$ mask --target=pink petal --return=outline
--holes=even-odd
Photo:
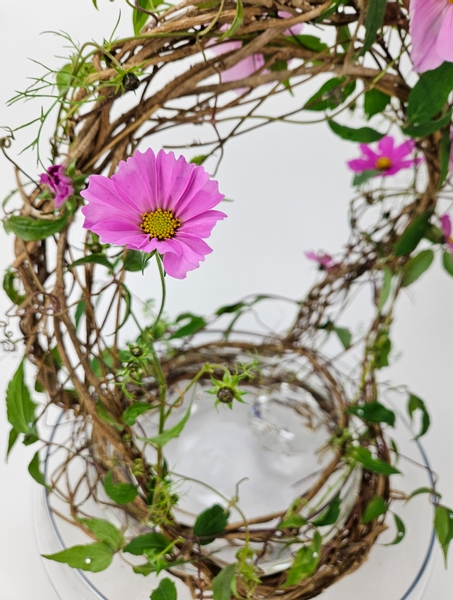
[[[182,279],[186,277],[188,271],[192,270],[198,267],[200,262],[203,261],[206,255],[213,251],[206,243],[199,239],[180,235],[177,241],[181,243],[183,251],[179,257],[173,254],[166,254],[163,258],[163,264],[166,272],[171,276],[175,278]]]
[[[193,217],[193,218],[183,222],[179,230],[180,232],[198,236],[202,238],[206,238],[210,236],[211,232],[217,221],[226,218],[227,215],[219,211],[210,210],[200,215]]]
[[[391,159],[393,155],[394,147],[394,140],[392,136],[387,135],[378,142],[378,148],[381,153],[381,156],[386,157]]]
[[[211,209],[219,204],[224,197],[218,190],[218,183],[210,178],[201,166],[197,168],[178,202],[175,204],[174,209],[176,216],[184,222]]]
[[[444,61],[453,62],[453,6],[451,3],[447,10],[436,42],[436,52]]]
[[[437,49],[437,38],[441,29],[445,13],[448,8],[448,2],[445,0],[410,0],[410,30],[412,41],[411,57],[416,71],[423,72],[436,68],[442,64],[443,60],[439,55]]]
[[[131,202],[127,196],[118,194],[114,182],[110,179],[101,175],[91,175],[89,178],[89,184],[87,188],[81,192],[81,196],[91,204],[100,205],[104,210],[113,210],[125,215],[133,215],[137,218],[141,217],[141,212],[135,203]]]
[[[366,160],[362,159],[354,159],[347,162],[350,169],[356,172],[361,172],[369,170],[375,170],[375,161]]]
[[[156,195],[155,178],[155,165],[156,159],[152,149],[148,149],[145,153],[135,152],[133,156],[128,158],[127,161],[120,161],[117,173],[113,175],[111,179],[117,194],[131,205],[135,207],[140,214],[153,211],[159,206]]]
[[[451,237],[452,231],[452,225],[450,217],[448,214],[444,214],[440,219],[442,231],[444,236],[447,240]]]
[[[395,162],[401,159],[412,152],[415,146],[415,142],[412,140],[408,140],[395,148],[393,152],[392,159]]]

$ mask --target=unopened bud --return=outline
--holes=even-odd
[[[218,390],[217,394],[217,398],[220,402],[229,404],[233,401],[234,397],[234,395],[231,389],[227,387],[223,387]]]

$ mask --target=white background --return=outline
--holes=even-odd
[[[203,314],[252,292],[272,292],[301,298],[317,274],[303,255],[304,250],[322,248],[334,252],[339,251],[347,238],[347,209],[350,196],[350,174],[343,163],[357,153],[355,146],[337,139],[322,125],[301,128],[277,125],[259,131],[248,138],[242,137],[227,147],[226,158],[218,174],[221,191],[236,202],[224,206],[230,219],[219,224],[210,241],[215,251],[197,271],[190,273],[185,281],[170,281],[168,312],[173,315],[185,309]],[[453,406],[452,379],[453,280],[443,273],[437,265],[414,286],[399,303],[393,337],[398,359],[385,376],[397,383],[405,383],[429,404],[433,425],[424,443],[432,464],[440,477],[440,489],[447,505],[453,505],[452,459],[453,455]],[[100,12],[95,11],[90,0],[23,0],[15,2],[0,0],[0,75],[0,125],[15,127],[36,117],[39,111],[39,101],[6,108],[5,101],[27,85],[26,78],[42,74],[41,68],[29,59],[53,66],[63,64],[55,56],[66,54],[62,40],[51,34],[39,35],[44,31],[67,31],[80,41],[108,37],[121,7],[124,14],[119,32],[129,33],[129,9],[119,1],[99,0]],[[48,581],[35,545],[31,511],[31,492],[33,485],[26,466],[35,450],[18,446],[13,452],[7,465],[0,459],[0,600],[54,600],[56,596]],[[425,599],[450,600],[453,587],[453,560],[450,571],[445,571],[439,552]],[[0,394],[2,398],[8,381],[19,360],[18,355],[0,357]],[[2,198],[15,186],[11,167],[0,157],[0,194]],[[0,271],[4,270],[12,258],[12,238],[0,233]],[[8,429],[5,410],[0,408],[0,456],[5,454]],[[10,150],[14,159],[31,138],[25,131]],[[34,177],[39,172],[30,154],[18,158]],[[141,283],[146,298],[154,295],[146,280]],[[1,314],[8,308],[7,300],[1,298]]]

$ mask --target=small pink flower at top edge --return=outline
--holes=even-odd
[[[40,183],[48,185],[56,197],[54,197],[55,206],[57,209],[61,207],[64,202],[74,193],[74,189],[72,180],[65,172],[65,165],[51,165],[46,172],[40,175]]]
[[[304,253],[307,258],[312,261],[318,264],[321,270],[329,271],[337,267],[339,263],[335,263],[333,259],[329,254],[321,252],[308,251]]]
[[[420,73],[435,69],[441,65],[444,61],[453,62],[453,2],[449,0],[410,0],[410,32],[412,40],[411,57],[415,70]]]
[[[221,72],[221,81],[224,83],[238,81],[248,77],[259,71],[264,74],[269,73],[268,69],[263,69],[265,62],[263,54],[257,53],[247,57],[232,67]],[[216,45],[210,44],[214,52],[219,55],[235,50],[242,47],[242,42],[238,40],[232,40]],[[288,28],[283,35],[298,35],[301,31],[303,27],[303,23]],[[278,11],[278,16],[283,19],[295,16],[285,11]],[[248,88],[240,88],[235,91],[240,94]],[[229,26],[225,25],[220,29],[227,30]]]
[[[450,251],[453,255],[453,249],[452,226],[451,219],[448,214],[444,214],[441,218],[440,216],[441,229],[445,239],[445,242],[449,248]]]
[[[209,237],[217,221],[226,218],[225,213],[211,209],[219,204],[224,197],[218,190],[218,185],[202,167],[187,162],[183,156],[176,158],[173,152],[159,151],[156,156],[151,148],[144,152],[137,151],[125,161],[120,162],[116,173],[110,177],[99,175],[90,175],[88,186],[80,195],[88,202],[81,210],[85,217],[83,227],[97,233],[103,243],[112,243],[148,253],[156,251],[163,256],[163,266],[169,276],[179,279],[185,278],[188,271],[196,269],[212,250],[203,240]]]
[[[422,162],[422,158],[415,159],[413,158],[405,159],[414,149],[416,143],[412,140],[407,141],[395,147],[395,139],[391,136],[387,135],[378,142],[377,151],[373,150],[369,144],[360,144],[359,146],[362,153],[362,158],[351,160],[347,163],[350,169],[358,173],[369,171],[379,171],[376,175],[387,176],[393,175],[403,169],[409,168]]]

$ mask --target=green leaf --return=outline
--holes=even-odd
[[[235,16],[230,28],[221,35],[218,39],[218,41],[222,41],[224,39],[233,35],[239,28],[242,24],[244,19],[243,5],[241,0],[236,0],[236,7]]]
[[[148,403],[144,402],[136,402],[132,404],[123,412],[122,417],[125,424],[129,426],[133,426],[139,416],[149,411],[154,407]]]
[[[129,249],[124,259],[123,258],[123,263],[124,269],[130,272],[137,272],[142,270],[143,258],[143,252],[135,250]]]
[[[361,185],[371,179],[382,174],[382,172],[378,170],[367,170],[362,172],[355,175],[352,184],[353,186],[357,187]]]
[[[382,139],[384,135],[369,127],[364,127],[357,129],[341,125],[332,120],[328,120],[327,122],[331,130],[336,134],[343,139],[350,141],[364,143],[371,143]]]
[[[150,16],[134,8],[132,17],[133,23],[134,32],[135,36],[139,35],[141,30],[147,21]],[[153,4],[148,0],[138,0],[138,5],[146,10],[152,10]]]
[[[448,96],[453,88],[453,64],[445,61],[441,66],[434,70],[427,71],[421,75],[419,80],[412,90],[409,96],[407,110],[407,116],[411,124],[416,124],[425,123],[438,113],[442,111],[448,100]]]
[[[132,313],[132,296],[128,288],[121,282],[121,295],[125,302],[125,313],[122,321],[117,329],[115,333],[121,329],[125,324]]]
[[[242,309],[248,306],[248,304],[244,302],[240,302],[231,305],[227,305],[219,308],[216,312],[215,314],[219,316],[223,314],[228,314],[240,311]]]
[[[47,484],[46,484],[44,476],[40,469],[39,450],[33,457],[28,467],[28,470],[30,474],[36,482],[45,487],[48,488]]]
[[[82,545],[75,546],[54,554],[48,555],[41,555],[45,558],[61,563],[65,563],[74,568],[92,572],[99,572],[104,570],[109,566],[112,561],[112,549],[106,544],[97,542],[92,544]]]
[[[307,520],[299,514],[292,514],[286,518],[278,525],[278,529],[286,529],[295,528],[299,529],[307,523]]]
[[[340,327],[334,327],[333,330],[337,335],[341,343],[346,350],[351,347],[352,335],[349,329]]]
[[[446,565],[449,545],[453,538],[453,511],[442,505],[437,505],[435,508],[435,513],[434,526],[438,539],[443,551]]]
[[[340,494],[338,493],[329,504],[325,510],[313,521],[312,520],[311,524],[316,527],[320,527],[329,525],[334,524],[337,520],[340,514],[340,509],[341,503]]]
[[[168,578],[164,578],[159,582],[159,586],[152,592],[150,596],[151,600],[176,600],[177,596],[176,587],[173,581]]]
[[[293,564],[288,572],[287,578],[283,586],[284,588],[297,584],[314,573],[319,562],[322,543],[321,535],[316,531],[311,545],[300,548],[296,554]]]
[[[113,266],[107,258],[107,257],[101,254],[90,254],[79,259],[68,265],[68,269],[71,269],[81,265],[88,264],[98,264],[104,266],[111,272],[113,272]]]
[[[137,486],[130,483],[121,482],[115,484],[113,481],[113,474],[111,469],[104,478],[104,487],[107,495],[117,504],[126,504],[132,502],[137,497],[138,493]]]
[[[16,236],[25,241],[38,241],[49,237],[61,231],[67,223],[68,217],[68,213],[65,213],[63,216],[54,220],[39,220],[25,216],[12,216],[3,222],[6,233],[13,232]]]
[[[19,430],[18,432],[14,427],[10,430],[8,441],[8,445],[7,449],[6,458],[7,459],[12,449],[17,441],[20,434]]]
[[[396,545],[398,544],[404,539],[406,530],[404,523],[398,515],[394,514],[393,517],[394,515],[395,524],[397,531],[396,535],[393,541],[387,544],[384,544],[387,546]]]
[[[453,276],[453,257],[450,251],[444,251],[442,257],[442,263],[444,268],[446,272],[452,276]]]
[[[223,532],[227,524],[229,517],[229,511],[224,509],[221,505],[216,504],[199,514],[195,522],[193,532],[195,536],[202,538],[199,543],[202,545],[208,544],[214,540],[217,535]]]
[[[303,108],[306,110],[323,111],[327,109],[337,108],[355,89],[355,85],[346,82],[346,78],[339,78],[335,77],[324,83],[321,87],[306,103]]]
[[[353,458],[367,469],[371,471],[385,475],[397,474],[401,472],[389,463],[378,458],[371,454],[370,450],[361,446],[356,447],[351,447],[349,454]]]
[[[18,280],[17,273],[11,269],[7,269],[4,276],[3,281],[3,288],[6,293],[8,297],[14,304],[19,305],[23,303],[26,298],[26,296],[19,293],[16,287],[16,283]]]
[[[35,420],[35,409],[37,405],[32,401],[29,390],[24,381],[24,363],[22,361],[12,379],[8,385],[6,393],[7,417],[10,424],[20,433],[26,434],[31,431],[31,427]]]
[[[201,329],[206,326],[207,322],[203,317],[197,316],[190,313],[185,313],[177,316],[176,322],[184,321],[188,321],[187,323],[172,333],[169,339],[175,339],[185,337],[192,335]]]
[[[422,420],[420,432],[416,435],[415,440],[421,437],[428,431],[430,424],[430,417],[425,404],[423,400],[413,394],[409,394],[407,410],[412,423],[413,419],[413,415],[415,411],[419,410],[422,414]]]
[[[92,2],[94,6],[97,10],[99,10],[97,4],[97,0],[92,0]]]
[[[389,366],[389,356],[392,348],[392,344],[387,330],[383,330],[379,331],[373,346],[372,350],[374,354],[375,368],[380,369]]]
[[[383,284],[381,290],[380,297],[379,295],[378,311],[381,312],[384,307],[387,300],[390,294],[393,276],[393,274],[388,267],[384,268]]]
[[[354,415],[366,421],[377,423],[386,423],[393,427],[395,423],[395,413],[378,402],[371,402],[356,406],[352,406],[345,410],[345,413]]]
[[[432,215],[432,211],[428,211],[416,217],[413,222],[408,225],[400,237],[395,247],[394,252],[396,256],[403,256],[409,254],[414,250],[415,250],[422,238],[424,237],[430,226],[429,221]]]
[[[162,447],[172,439],[178,437],[182,431],[191,414],[191,405],[180,422],[173,427],[167,430],[156,436],[149,438],[143,438],[139,437],[140,440],[158,446]]]
[[[198,166],[202,165],[205,161],[210,155],[211,154],[206,154],[208,155],[200,155],[193,157],[190,161],[190,163],[195,164]]]
[[[96,404],[96,411],[99,417],[104,421],[115,427],[119,431],[123,431],[124,427],[119,423],[116,420],[106,407],[99,400]]]
[[[364,93],[364,111],[368,119],[377,114],[382,113],[391,101],[391,97],[387,94],[375,88],[374,88]]]
[[[409,260],[403,267],[403,274],[401,284],[403,287],[407,287],[413,283],[424,273],[429,269],[434,259],[434,252],[429,249],[422,251]]]
[[[433,496],[437,502],[442,498],[441,494],[437,492],[434,488],[422,487],[415,490],[407,497],[406,502],[415,497],[421,494],[429,494]]]
[[[222,569],[216,576],[212,581],[211,585],[213,594],[213,600],[230,600],[232,593],[232,585],[235,577],[236,571],[236,564],[232,563]]]
[[[322,42],[318,37],[311,35],[304,35],[295,35],[287,36],[289,42],[293,42],[315,52],[322,52],[328,49],[328,45]]]
[[[77,332],[82,316],[85,314],[86,310],[86,300],[83,299],[78,302],[76,308],[74,320],[75,326]]]
[[[102,519],[94,518],[92,519],[79,519],[79,521],[85,525],[95,536],[99,542],[102,542],[108,545],[114,553],[122,547],[124,540],[122,533],[111,523]]]
[[[364,44],[358,56],[363,56],[371,47],[376,41],[378,30],[382,27],[386,8],[387,0],[373,0],[368,3],[368,7],[365,22],[366,33],[365,36]]]
[[[170,547],[172,544],[171,540],[161,533],[153,532],[154,533],[149,533],[138,536],[131,541],[128,545],[124,547],[123,551],[137,556],[142,555],[147,551],[152,550],[157,554],[161,554]]]
[[[369,522],[374,520],[381,515],[386,513],[388,509],[388,506],[384,499],[380,496],[374,496],[367,506],[362,517],[362,523],[365,524]]]
[[[68,91],[71,85],[71,81],[73,80],[73,65],[70,63],[64,65],[60,71],[56,75],[56,81],[59,93],[63,96]]]
[[[426,137],[436,132],[450,124],[451,119],[452,115],[451,110],[450,112],[436,120],[427,122],[422,124],[413,126],[409,126],[402,128],[402,132],[407,135],[413,138],[421,138]]]

